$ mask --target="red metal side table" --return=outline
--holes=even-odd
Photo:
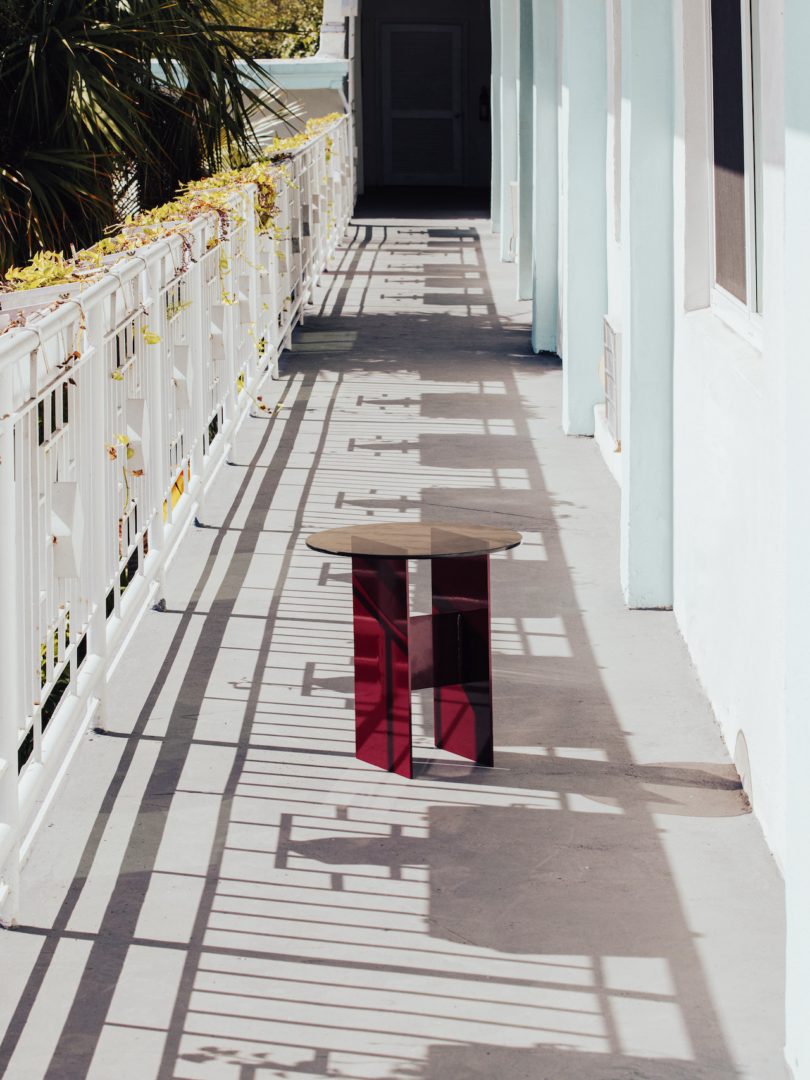
[[[356,758],[411,779],[412,775],[411,690],[434,687],[435,746],[485,766],[493,766],[489,555],[519,545],[522,538],[518,532],[500,528],[452,523],[378,523],[327,530],[308,536],[306,543],[313,551],[351,558],[354,618]],[[408,559],[431,560],[432,615],[412,616],[409,611]]]

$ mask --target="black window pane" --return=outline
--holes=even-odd
[[[715,213],[715,254],[717,283],[742,301],[746,300],[745,155],[743,80],[742,26],[740,0],[712,0],[712,41]]]

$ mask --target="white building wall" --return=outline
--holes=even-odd
[[[785,7],[785,264],[786,478],[790,497],[787,501],[786,689],[787,835],[786,912],[787,919],[786,1058],[796,1080],[810,1080],[810,842],[810,801],[807,797],[807,764],[810,758],[810,561],[807,554],[810,531],[810,484],[808,480],[810,437],[807,409],[810,398],[810,345],[807,334],[807,299],[810,294],[810,102],[810,4],[805,0],[787,0]]]
[[[787,0],[787,30],[782,0],[758,0],[750,6],[757,21],[762,169],[761,316],[727,310],[714,287],[713,156],[711,129],[711,0],[670,0],[621,0],[604,0],[606,15],[606,311],[623,331],[622,472],[622,579],[630,606],[671,606],[778,865],[786,875],[788,937],[786,1058],[796,1080],[810,1080],[810,806],[805,790],[810,744],[810,427],[806,418],[810,388],[810,345],[805,328],[810,279],[810,11],[807,0]],[[565,254],[573,151],[568,137],[565,67],[560,133],[562,250]],[[563,318],[581,285],[562,260]],[[665,516],[670,499],[671,599],[667,600]],[[669,56],[673,64],[669,98],[661,80]],[[664,361],[668,295],[670,362]],[[671,171],[671,183],[656,170],[665,159]],[[620,208],[622,226],[617,237],[612,216]],[[616,183],[616,160],[622,161],[621,186]]]
[[[582,21],[587,8],[562,0],[559,44],[560,108],[558,125],[561,335],[556,343],[564,362],[563,428],[571,433],[587,431],[586,412],[593,416],[596,340],[580,349],[572,328],[586,326],[580,315],[592,302],[593,276],[582,271],[600,262],[606,287],[603,309],[623,330],[622,471],[622,579],[630,606],[671,606],[717,716],[721,732],[751,791],[753,805],[780,866],[785,866],[785,666],[786,542],[784,298],[784,34],[780,0],[759,0],[764,218],[763,315],[752,322],[728,320],[713,301],[713,215],[711,113],[710,0],[672,0],[671,5],[640,0],[601,0],[605,19]],[[535,268],[535,340],[548,337],[549,280]],[[573,242],[571,229],[581,225],[586,197],[601,202],[600,239],[590,227],[586,248]],[[596,200],[588,184],[594,141],[601,145],[605,200]],[[595,21],[601,24],[605,65],[594,64],[587,52]],[[534,0],[535,27],[550,41],[549,4]],[[548,215],[537,180],[535,219],[546,222]],[[602,110],[601,137],[594,140],[593,105]]]
[[[760,2],[764,138],[764,308],[761,328],[741,320],[732,327],[721,315],[712,292],[712,197],[710,161],[708,0],[682,0],[677,13],[676,146],[674,171],[675,295],[673,406],[674,612],[729,749],[742,773],[747,769],[740,731],[746,743],[754,808],[781,867],[785,859],[784,623],[785,552],[783,280],[783,71],[780,6],[776,0]]]

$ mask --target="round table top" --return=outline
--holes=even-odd
[[[307,546],[316,551],[335,555],[387,559],[403,558],[412,559],[429,559],[489,554],[515,547],[523,541],[521,534],[510,529],[453,522],[418,522],[384,523],[380,522],[368,524],[330,529],[310,535],[306,540]]]

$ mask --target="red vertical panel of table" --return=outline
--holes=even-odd
[[[352,576],[354,622],[356,753],[358,759],[408,778],[412,777],[411,729],[411,701],[408,654],[408,584],[407,561],[403,559],[368,559],[353,557]]]
[[[458,668],[461,680],[458,684],[437,686],[434,692],[435,745],[486,767],[494,764],[491,677],[489,556],[479,556],[433,559],[432,567],[433,614],[458,613]]]

